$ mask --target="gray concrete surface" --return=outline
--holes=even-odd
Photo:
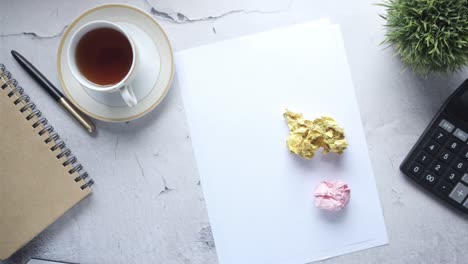
[[[24,263],[31,257],[36,257],[82,263],[123,263],[206,264],[217,263],[215,244],[212,238],[179,90],[172,89],[163,103],[147,116],[133,122],[116,124],[97,122],[98,134],[91,138],[75,123],[27,76],[10,55],[11,48],[21,52],[57,85],[56,54],[61,34],[66,26],[83,11],[108,1],[0,0],[0,62],[4,63],[36,102],[95,179],[94,194],[52,225],[10,259],[2,264]],[[167,32],[176,51],[183,49],[317,18],[330,17],[332,22],[341,24],[350,67],[357,95],[390,240],[389,245],[322,261],[329,264],[400,263],[468,263],[468,220],[423,192],[405,179],[398,169],[399,164],[447,96],[467,77],[468,70],[450,75],[432,75],[426,78],[417,77],[404,67],[391,49],[385,49],[379,45],[383,38],[382,20],[376,14],[384,12],[370,0],[352,1],[324,0],[241,0],[237,1],[217,0],[134,0],[130,1],[112,1],[130,4],[151,13]]]

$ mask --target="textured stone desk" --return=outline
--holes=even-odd
[[[4,62],[56,128],[96,181],[93,195],[77,206],[16,254],[7,263],[24,263],[30,256],[81,263],[123,263],[206,264],[217,263],[216,252],[210,228],[179,91],[173,88],[162,104],[144,118],[127,123],[116,124],[97,122],[98,134],[91,138],[74,122],[27,76],[10,55],[11,48],[21,52],[57,85],[56,53],[60,37],[67,25],[82,12],[107,1],[52,1],[0,0],[0,62]],[[390,50],[378,46],[383,39],[382,20],[376,15],[383,10],[372,4],[377,1],[299,0],[201,0],[197,1],[181,0],[122,1],[152,13],[166,30],[176,51],[200,45],[321,17],[330,17],[332,22],[341,24],[349,62],[366,133],[368,144],[389,234],[390,245],[363,251],[323,261],[323,263],[468,263],[468,220],[419,190],[402,176],[398,168],[401,161],[447,96],[468,76],[468,71],[450,76],[431,76],[426,79],[415,76],[403,66]]]

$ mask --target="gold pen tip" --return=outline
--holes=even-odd
[[[79,112],[67,99],[63,97],[59,99],[59,103],[64,107],[66,111],[70,113],[82,126],[84,128],[90,133],[93,133],[96,129],[95,125],[82,113]]]
[[[94,124],[91,124],[91,125],[87,127],[87,131],[90,133],[95,133],[93,132],[97,129],[96,128]]]

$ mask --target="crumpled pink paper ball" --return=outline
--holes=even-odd
[[[315,198],[315,206],[318,208],[331,211],[338,211],[346,206],[350,198],[350,190],[347,184],[342,181],[322,181],[317,187],[314,194]]]

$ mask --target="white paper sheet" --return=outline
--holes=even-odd
[[[183,51],[176,54],[176,72],[175,85],[181,89],[191,134],[194,150],[219,259],[221,264],[300,264],[385,244],[388,240],[379,199],[369,158],[366,143],[339,27],[327,25],[322,22],[302,24]],[[306,118],[312,119],[324,114],[332,116],[345,128],[346,136],[350,146],[341,157],[333,153],[323,156],[319,154],[311,160],[305,160],[290,153],[285,145],[289,131],[282,115],[284,108],[304,113]],[[318,183],[324,180],[341,179],[348,183],[352,191],[350,203],[344,210],[336,213],[322,211],[313,207],[313,192]]]

